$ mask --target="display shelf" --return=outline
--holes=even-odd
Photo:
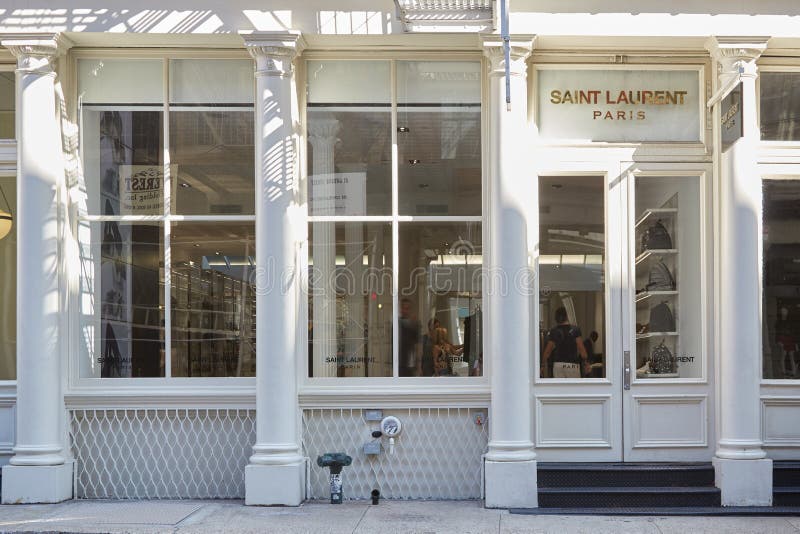
[[[674,331],[672,332],[649,332],[641,334],[636,334],[636,340],[643,340],[660,337],[676,337],[680,334]]]
[[[643,303],[652,297],[669,297],[678,295],[678,290],[666,290],[662,291],[647,291],[636,294],[635,300],[637,304]]]
[[[652,208],[646,210],[640,215],[635,224],[635,228],[637,228],[650,219],[654,217],[659,218],[667,216],[675,216],[678,212],[678,208]]]
[[[676,255],[679,251],[676,249],[649,249],[651,250],[646,250],[638,255],[635,260],[635,264],[637,266],[643,262],[655,257],[661,256],[665,256]]]

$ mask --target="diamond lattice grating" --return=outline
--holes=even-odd
[[[472,418],[472,411],[487,411],[463,408],[416,408],[412,409],[384,410],[383,415],[396,415],[402,422],[402,433],[395,441],[394,454],[388,452],[388,439],[383,437],[381,455],[364,455],[363,445],[373,440],[370,433],[379,428],[379,422],[365,422],[362,409],[311,409],[303,411],[303,440],[304,452],[310,459],[310,499],[324,499],[329,497],[328,471],[316,465],[316,456],[328,452],[345,452],[353,458],[352,465],[343,469],[344,499],[369,499],[372,489],[378,489],[384,499],[481,499],[481,479],[482,457],[487,448],[488,438],[487,424],[476,425]]]
[[[80,409],[70,411],[70,435],[73,452],[77,461],[77,497],[89,499],[173,499],[188,498],[203,499],[244,498],[244,469],[255,441],[255,411],[240,409]]]

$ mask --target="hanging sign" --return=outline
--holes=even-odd
[[[538,95],[537,122],[541,138],[582,141],[635,142],[700,142],[700,128],[699,73],[695,71],[665,70],[579,70],[539,69],[538,74]]]
[[[743,136],[742,115],[742,85],[741,82],[721,101],[721,142],[723,151],[727,150],[736,141]]]
[[[119,168],[119,215],[162,215],[164,210],[164,168],[160,165],[133,165],[121,164]],[[173,179],[172,197],[175,198],[175,189],[174,185],[177,181],[177,165],[170,165],[170,172]]]
[[[308,177],[311,183],[309,201],[309,215],[314,216],[357,216],[366,214],[366,172],[351,172],[349,173],[334,173],[316,174]]]

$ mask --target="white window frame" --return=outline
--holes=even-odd
[[[164,270],[164,314],[165,376],[132,378],[89,378],[80,376],[80,307],[77,283],[80,268],[78,255],[71,268],[79,272],[69,272],[69,351],[66,399],[69,406],[96,405],[97,401],[111,406],[120,402],[128,406],[130,402],[163,406],[170,403],[171,396],[179,406],[188,401],[194,406],[214,399],[210,406],[252,407],[255,394],[255,377],[171,377],[171,292],[169,262],[170,224],[177,222],[247,222],[255,224],[255,215],[175,215],[170,212],[169,139],[169,59],[252,59],[245,49],[221,50],[188,50],[172,49],[142,50],[95,49],[70,51],[68,67],[72,82],[69,88],[72,115],[77,123],[82,119],[77,92],[77,61],[84,59],[152,59],[162,61],[163,102],[153,105],[163,112],[162,146],[164,151],[165,197],[165,213],[161,215],[123,216],[89,215],[79,208],[69,222],[75,236],[78,223],[91,223],[107,221],[130,222],[158,222],[163,224]],[[252,89],[255,95],[255,76]],[[80,146],[81,162],[84,154]],[[121,401],[120,397],[127,397],[128,401]]]
[[[299,66],[298,86],[306,88],[306,61],[311,60],[339,61],[381,60],[390,62],[391,103],[392,183],[392,213],[386,216],[310,216],[308,212],[307,193],[308,165],[305,147],[301,152],[302,191],[306,223],[329,221],[344,222],[384,222],[392,225],[393,283],[392,294],[393,312],[393,332],[398,332],[399,310],[398,272],[399,268],[399,227],[400,223],[419,222],[461,223],[476,222],[481,223],[483,264],[487,261],[486,239],[488,235],[487,218],[488,203],[487,174],[488,163],[487,92],[486,61],[479,52],[434,53],[418,52],[378,52],[368,55],[363,53],[307,52],[302,57]],[[479,61],[481,66],[481,120],[482,214],[475,216],[422,216],[400,215],[398,205],[399,182],[398,160],[396,63],[400,61]],[[446,395],[454,403],[462,406],[473,403],[484,405],[488,401],[492,356],[487,353],[489,332],[483,336],[484,352],[483,375],[479,377],[399,377],[399,338],[394,334],[392,357],[393,377],[309,377],[306,330],[298,349],[297,368],[301,404],[305,406],[338,406],[342,400],[349,406],[360,404],[366,407],[373,405],[378,399],[387,399],[397,394],[414,395],[423,406],[428,399],[442,406],[441,396]],[[300,103],[303,128],[301,146],[306,147],[307,106],[306,101],[307,91],[302,89]],[[309,319],[307,299],[302,299],[298,323],[307,325]],[[309,254],[307,239],[300,258],[304,266],[308,266]],[[303,295],[308,295],[307,277],[304,277]],[[361,400],[353,399],[354,394],[368,396]]]

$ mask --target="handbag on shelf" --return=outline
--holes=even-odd
[[[652,350],[649,365],[650,369],[653,374],[666,374],[676,372],[676,360],[662,339],[661,343]]]
[[[664,301],[650,309],[649,332],[676,332],[676,324],[674,316],[667,302]]]
[[[648,250],[665,250],[672,249],[672,239],[667,229],[659,219],[645,230],[641,239],[641,252],[644,252]]]
[[[660,257],[651,267],[648,276],[648,282],[645,288],[646,291],[674,291],[676,288],[676,282],[670,270]]]

